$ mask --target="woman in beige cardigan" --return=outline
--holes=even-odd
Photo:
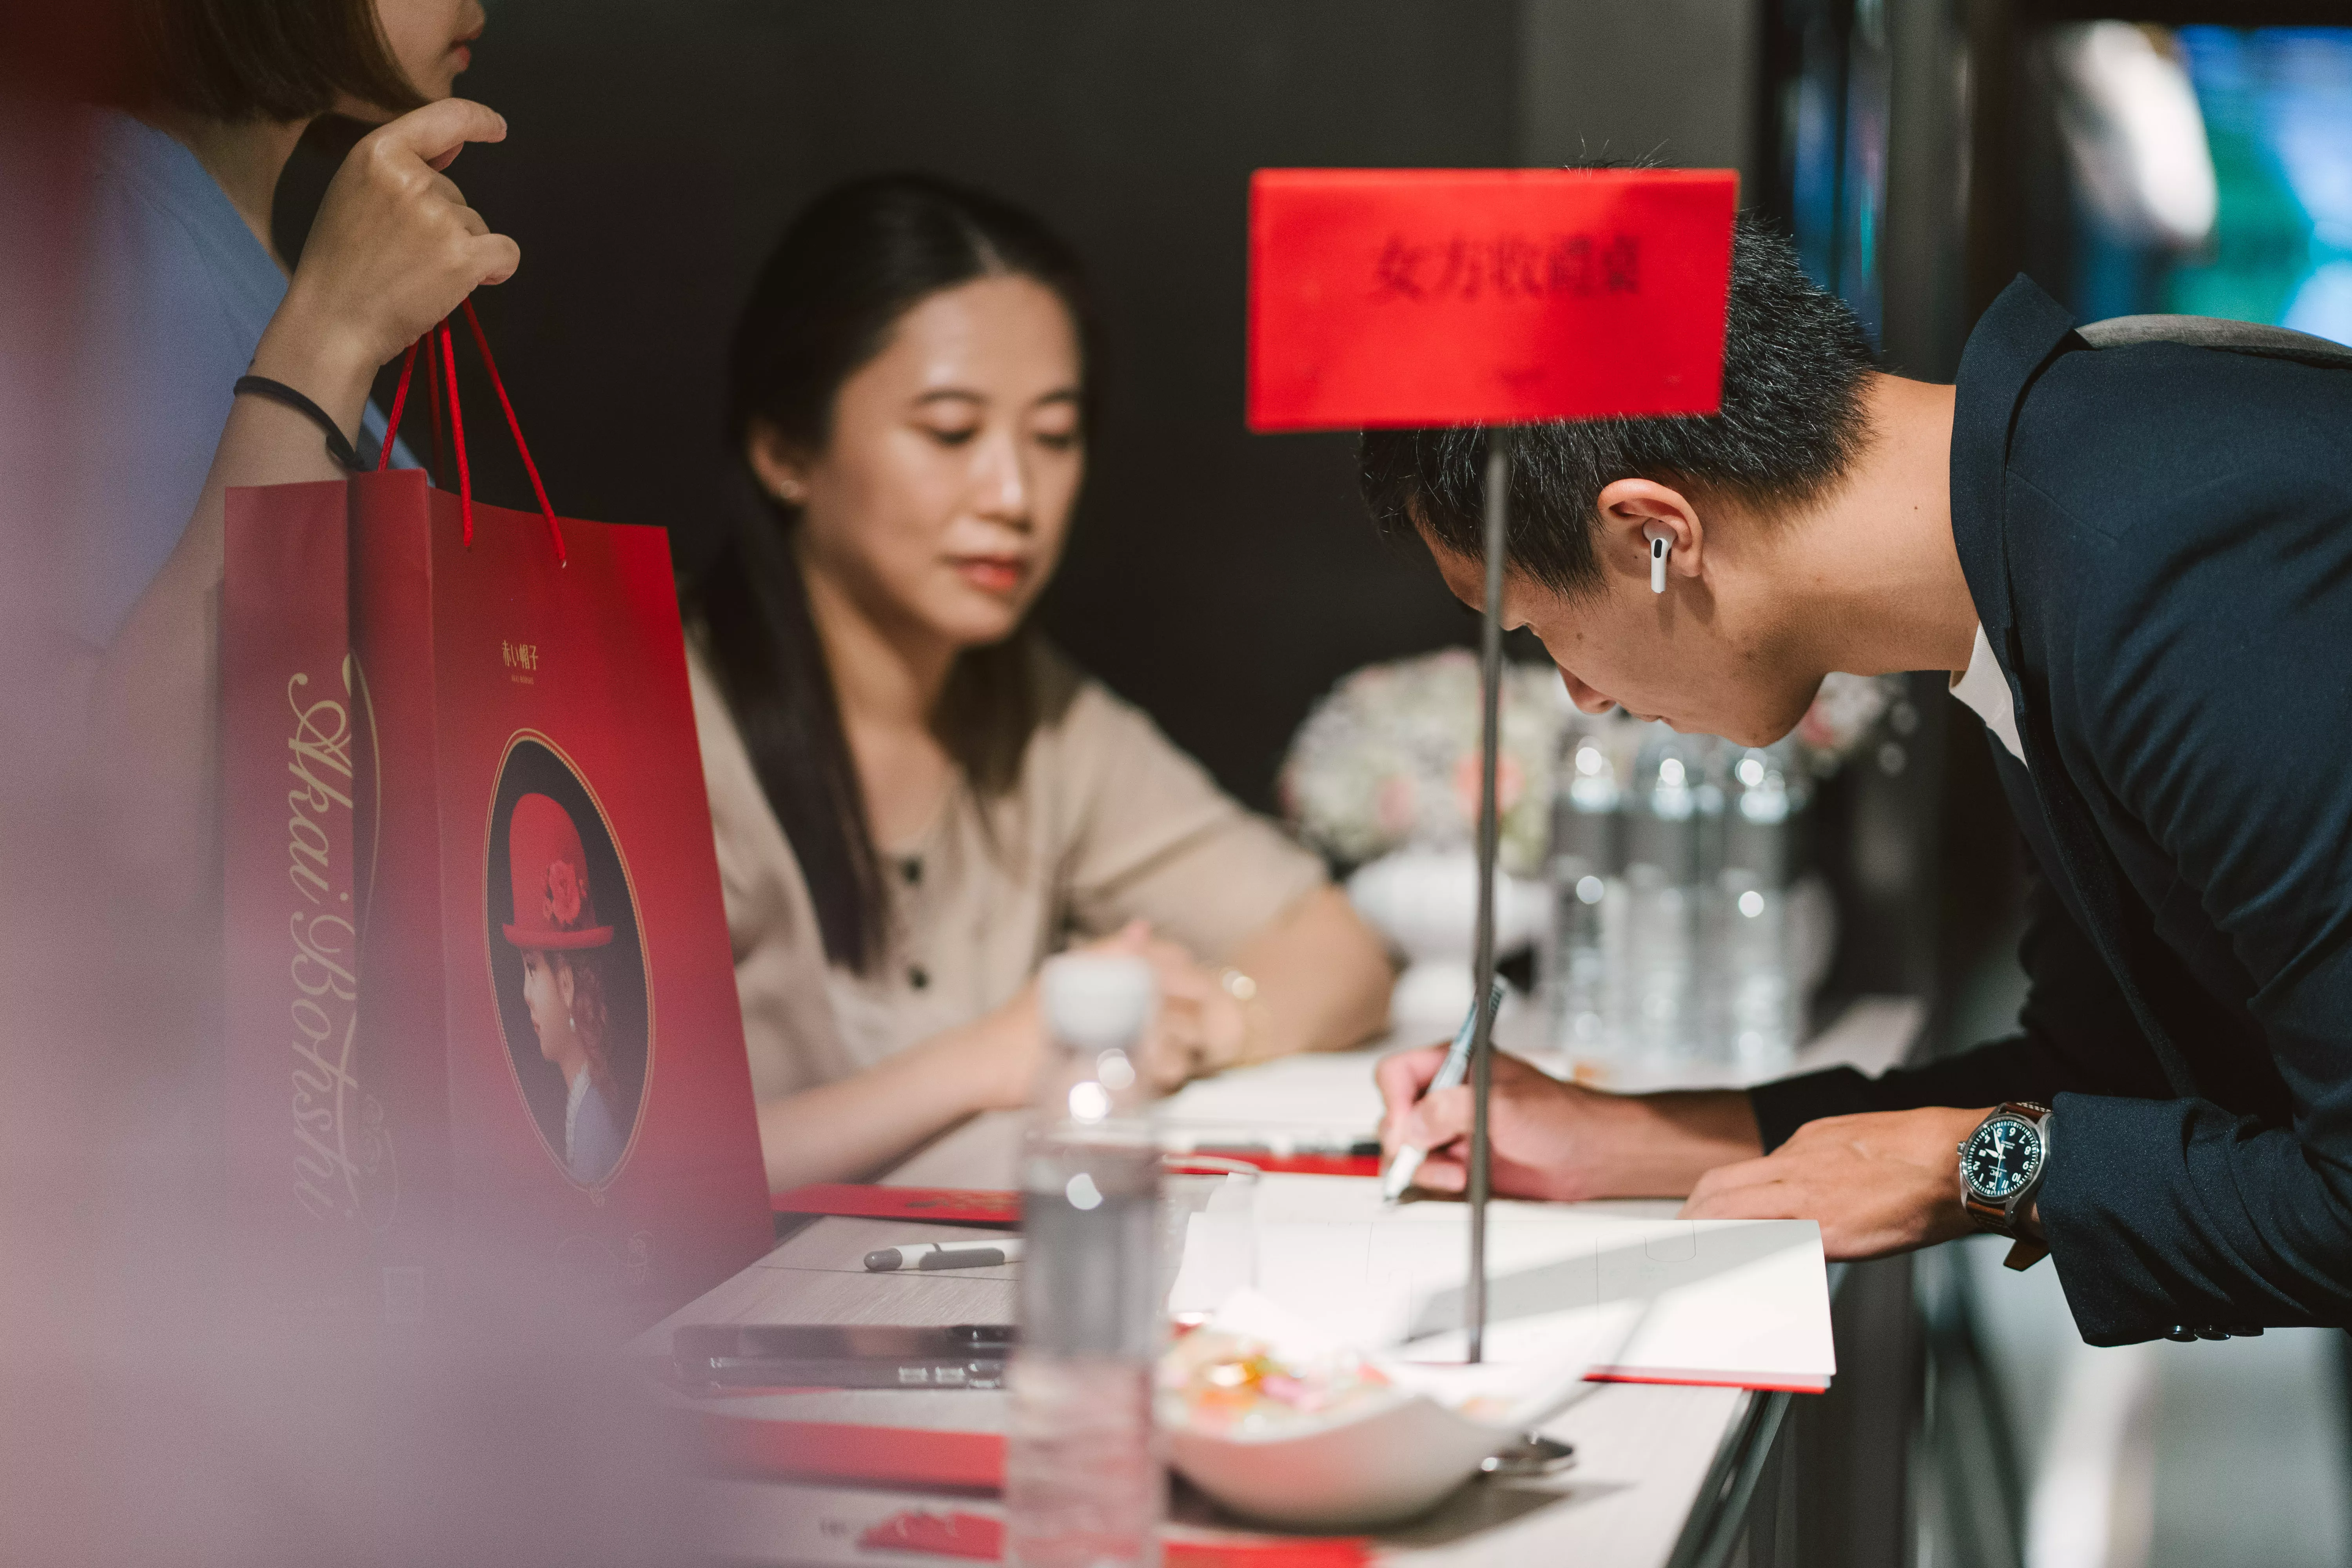
[[[688,586],[698,715],[770,1181],[775,1187],[867,1173],[976,1110],[1025,1103],[1043,1041],[1033,978],[1041,961],[1074,941],[1130,948],[1154,963],[1164,996],[1150,1066],[1163,1086],[1244,1060],[1361,1042],[1382,1025],[1391,974],[1384,952],[1307,853],[1231,800],[1139,712],[1076,669],[1024,625],[1059,556],[1085,466],[1089,362],[1084,296],[1075,258],[1037,220],[992,198],[925,177],[888,176],[836,188],[793,221],[757,281],[734,343],[729,428],[752,493],[720,552]]]

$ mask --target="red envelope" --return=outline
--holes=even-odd
[[[1247,422],[1256,431],[1517,423],[1551,419],[1713,413],[1718,405],[1737,174],[1704,170],[1266,170],[1252,178]]]

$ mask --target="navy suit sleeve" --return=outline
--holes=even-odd
[[[2017,1035],[1918,1067],[1895,1069],[1873,1080],[1850,1068],[1832,1069],[1757,1087],[1749,1093],[1766,1150],[1775,1149],[1805,1122],[1827,1116],[1934,1106],[1986,1107],[2014,1099],[2047,1103],[2061,1092],[2082,1091],[2109,1095],[2161,1095],[2167,1092],[2161,1071],[2105,963],[2038,869],[2028,872],[2026,928],[2019,952],[2030,982]]]
[[[2282,1126],[2198,1100],[2137,1100],[2070,1095],[2060,1100],[2041,1213],[2077,1322],[2091,1343],[2133,1342],[2178,1323],[2352,1324],[2352,503],[2342,482],[2307,458],[2237,467],[2189,500],[2218,521],[2167,551],[2121,547],[2087,591],[2071,672],[2087,761],[2115,805],[2147,831],[2179,876],[2155,917],[2196,913],[2223,935],[2254,985],[2245,1003],[2288,1090],[2292,1122]],[[2283,431],[2286,451],[2328,452],[2342,431]]]

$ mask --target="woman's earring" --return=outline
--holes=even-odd
[[[578,1032],[576,1022],[576,1016],[567,1013],[567,1023],[572,1033],[576,1036]]]
[[[1651,585],[1654,595],[1664,595],[1666,587],[1666,565],[1669,551],[1670,534],[1654,527],[1645,527],[1644,535],[1650,543],[1651,563]]]

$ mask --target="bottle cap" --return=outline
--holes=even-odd
[[[1139,957],[1111,954],[1064,954],[1048,961],[1041,972],[1040,991],[1046,1029],[1055,1039],[1083,1048],[1101,1050],[1130,1047],[1146,1032],[1157,997],[1156,981],[1149,964]]]

